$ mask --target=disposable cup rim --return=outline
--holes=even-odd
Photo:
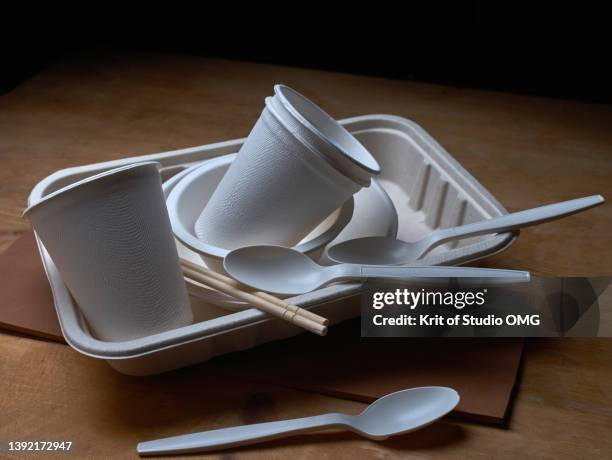
[[[275,95],[277,95],[285,108],[305,126],[331,147],[352,163],[371,174],[380,174],[381,168],[377,161],[372,154],[339,123],[316,104],[306,97],[297,91],[283,84],[278,84],[274,86]],[[296,96],[317,111],[325,121],[333,125],[349,138],[353,139],[356,146],[362,150],[367,162],[363,161],[347,150],[334,139],[327,136],[315,125],[300,113],[300,112],[287,98],[284,92],[290,93]]]
[[[35,203],[26,208],[22,214],[22,217],[29,217],[32,211],[46,205],[60,197],[64,197],[72,192],[94,185],[104,182],[110,182],[124,176],[138,174],[154,166],[158,171],[161,163],[154,161],[146,161],[142,162],[132,163],[127,165],[112,169],[87,177],[56,190],[45,196]]]
[[[352,174],[341,166],[338,161],[323,153],[322,153],[318,147],[302,137],[293,132],[282,115],[277,110],[273,105],[274,97],[266,97],[266,110],[274,117],[276,121],[282,125],[287,132],[301,143],[314,155],[331,167],[337,172],[347,179],[361,187],[369,186],[371,176],[368,176],[367,181],[362,177]],[[323,140],[322,141],[329,144],[327,141]],[[282,105],[282,101],[278,103]]]

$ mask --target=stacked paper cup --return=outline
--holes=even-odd
[[[316,105],[287,86],[275,85],[275,96],[266,99],[266,106],[236,158],[195,223],[196,236],[207,243],[227,249],[259,244],[295,245],[333,211],[362,187],[369,186],[372,175],[380,173],[380,167],[371,154],[345,129]]]

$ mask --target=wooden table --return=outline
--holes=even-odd
[[[511,211],[598,192],[612,198],[612,107],[290,68],[176,55],[141,54],[135,55],[110,54],[62,62],[0,98],[0,251],[29,227],[21,217],[29,191],[38,180],[61,168],[246,136],[276,82],[284,82],[306,93],[337,118],[370,113],[390,113],[413,119],[431,133]],[[0,333],[0,427],[1,457],[9,440],[72,440],[75,458],[135,457],[135,443],[144,439],[232,425],[310,415],[326,411],[360,412],[364,404],[270,386],[216,377],[201,365],[151,378],[130,378],[117,373],[104,363],[81,356],[66,346]],[[345,433],[309,435],[218,455],[224,458],[416,458],[491,457],[609,457],[612,453],[612,345],[609,339],[553,339],[529,341],[521,383],[507,430],[447,420],[410,435],[375,444]],[[487,266],[521,268],[544,274],[608,275],[612,273],[612,206],[604,205],[584,214],[524,231],[511,249],[486,261]]]

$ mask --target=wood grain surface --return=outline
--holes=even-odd
[[[21,217],[31,187],[48,174],[66,167],[247,136],[275,82],[282,82],[297,88],[338,118],[370,113],[390,113],[410,118],[425,128],[511,211],[595,193],[612,198],[612,107],[298,69],[177,55],[109,53],[59,63],[0,98],[0,251],[29,227]],[[0,456],[25,458],[5,451],[8,440],[72,440],[74,458],[134,458],[138,440],[226,426],[302,416],[328,411],[360,412],[365,404],[212,375],[202,365],[143,380],[122,376],[103,363],[80,355],[62,345],[0,333]],[[528,341],[522,379],[508,428],[502,429],[447,420],[415,433],[375,444],[341,432],[309,435],[213,455],[225,458],[411,458],[502,457],[577,458],[610,456],[612,449],[612,340],[603,339],[552,339]],[[528,269],[536,273],[560,275],[610,275],[612,271],[612,206],[608,204],[554,223],[525,229],[511,249],[481,263],[488,266]]]

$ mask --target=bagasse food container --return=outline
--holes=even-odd
[[[342,124],[357,137],[376,158],[383,169],[379,181],[388,193],[397,209],[399,221],[398,238],[414,241],[436,228],[455,226],[508,213],[491,194],[418,125],[404,118],[387,115],[367,115],[341,120]],[[205,361],[215,356],[247,349],[263,343],[290,337],[304,331],[287,323],[270,317],[255,309],[232,312],[212,306],[195,297],[191,298],[195,321],[192,325],[130,341],[110,342],[99,340],[91,334],[78,306],[74,302],[46,250],[37,238],[43,264],[52,289],[55,306],[63,333],[70,346],[83,354],[106,361],[119,372],[132,375],[150,375]],[[129,163],[154,160],[166,167],[185,165],[238,151],[244,139],[240,139],[197,147],[60,170],[44,179],[35,186],[29,197],[30,205],[57,189],[88,176]],[[293,303],[327,317],[334,324],[359,315],[359,283],[344,283],[329,286],[288,300]],[[420,263],[424,265],[458,265],[491,255],[508,247],[516,237],[516,232],[476,237],[444,245],[429,253]]]

